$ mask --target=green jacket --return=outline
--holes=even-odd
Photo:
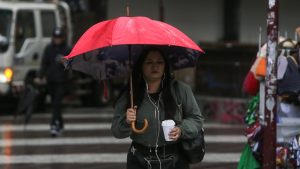
[[[167,142],[165,141],[161,125],[161,121],[164,120],[164,103],[160,100],[159,108],[159,112],[160,116],[155,117],[155,109],[154,105],[150,102],[149,98],[145,95],[144,99],[137,112],[137,119],[136,124],[137,128],[141,128],[143,125],[144,118],[148,119],[149,126],[143,134],[137,134],[132,131],[130,125],[126,121],[126,114],[127,94],[124,93],[117,101],[115,107],[115,113],[113,118],[112,123],[111,129],[113,134],[116,138],[123,138],[130,137],[134,141],[138,143],[142,144],[146,146],[156,146],[157,133],[159,132],[158,142],[158,146],[160,146],[173,143],[174,142]],[[171,84],[172,87],[171,92],[177,103],[177,110],[174,117],[174,121],[176,122],[176,126],[180,127],[182,132],[181,138],[192,138],[196,136],[198,132],[202,127],[204,119],[201,113],[190,86],[187,85],[179,81],[173,80]],[[177,81],[178,87],[174,87]],[[177,95],[175,92],[176,89]]]

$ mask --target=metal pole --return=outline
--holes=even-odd
[[[278,34],[278,20],[279,4],[279,0],[268,0],[268,5],[267,28],[267,69],[265,83],[265,116],[264,120],[263,143],[263,169],[272,169],[276,168],[276,120],[277,110],[277,94],[276,96],[277,88],[277,56]]]
[[[129,2],[127,0],[126,5],[126,16],[129,17],[130,15],[130,11]]]
[[[159,0],[159,15],[160,21],[164,22],[165,20],[164,8],[164,4],[163,0]]]

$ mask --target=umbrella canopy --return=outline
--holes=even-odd
[[[65,56],[66,61],[66,66],[70,68],[90,75],[97,79],[103,80],[119,76],[124,76],[131,75],[132,64],[136,61],[143,49],[150,47],[154,45],[161,48],[166,54],[169,57],[172,68],[176,69],[194,66],[199,55],[204,52],[204,51],[187,36],[176,28],[168,24],[145,17],[121,17],[101,22],[94,25],[85,32],[76,43],[69,55]],[[135,123],[130,124],[135,133],[143,133],[148,126],[148,121],[144,119],[145,126],[140,130],[135,128]],[[132,76],[130,76],[130,91],[132,91]],[[131,106],[133,109],[133,97],[131,93]]]
[[[141,51],[151,45],[156,45],[163,48],[169,58],[173,68],[174,69],[184,68],[194,66],[199,55],[205,52],[186,35],[176,28],[166,23],[158,21],[145,17],[120,17],[114,19],[101,22],[94,25],[85,32],[76,43],[69,55],[64,58],[68,60],[68,64],[72,69],[80,71],[93,76],[94,78],[102,80],[112,78],[116,76],[126,76],[130,71],[129,66],[129,55],[131,55],[132,61],[136,61]],[[128,51],[128,45],[131,45],[131,52]]]

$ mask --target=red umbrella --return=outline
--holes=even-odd
[[[66,61],[66,66],[93,76],[94,78],[102,80],[118,76],[131,74],[131,66],[127,66],[133,62],[138,58],[140,52],[149,45],[156,45],[163,48],[173,64],[173,68],[176,69],[187,67],[194,66],[199,55],[205,52],[186,35],[176,28],[166,23],[158,21],[145,17],[120,17],[114,19],[101,22],[94,25],[85,32],[76,43],[69,55],[65,56]],[[138,133],[143,132],[147,126],[146,124],[142,130],[136,130],[134,122],[132,125],[132,130]],[[133,100],[131,94],[131,106],[133,107]],[[132,84],[130,84],[130,89],[132,92]],[[145,122],[147,125],[147,121],[145,118]]]
[[[198,51],[203,52],[203,50],[188,37],[183,33],[176,28],[168,24],[145,17],[120,17],[115,19],[104,21],[96,24],[89,28],[81,37],[77,42],[71,52],[65,59],[69,59],[73,57],[96,49],[117,45],[140,44],[168,45],[173,46],[178,46],[192,49]]]

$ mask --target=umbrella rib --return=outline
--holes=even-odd
[[[172,33],[167,29],[165,29],[165,27],[161,25],[164,25],[160,22],[159,21],[159,25],[162,29],[163,27],[164,29],[167,33],[170,40],[168,41],[172,42],[172,44],[168,44],[168,45],[172,45],[176,44],[174,43],[174,39],[170,37],[173,37],[171,35]]]
[[[116,24],[118,20],[115,20],[113,25],[111,37],[111,46],[113,45],[113,41],[114,37],[113,39],[114,36],[114,32],[116,31],[114,31],[116,27]]]

